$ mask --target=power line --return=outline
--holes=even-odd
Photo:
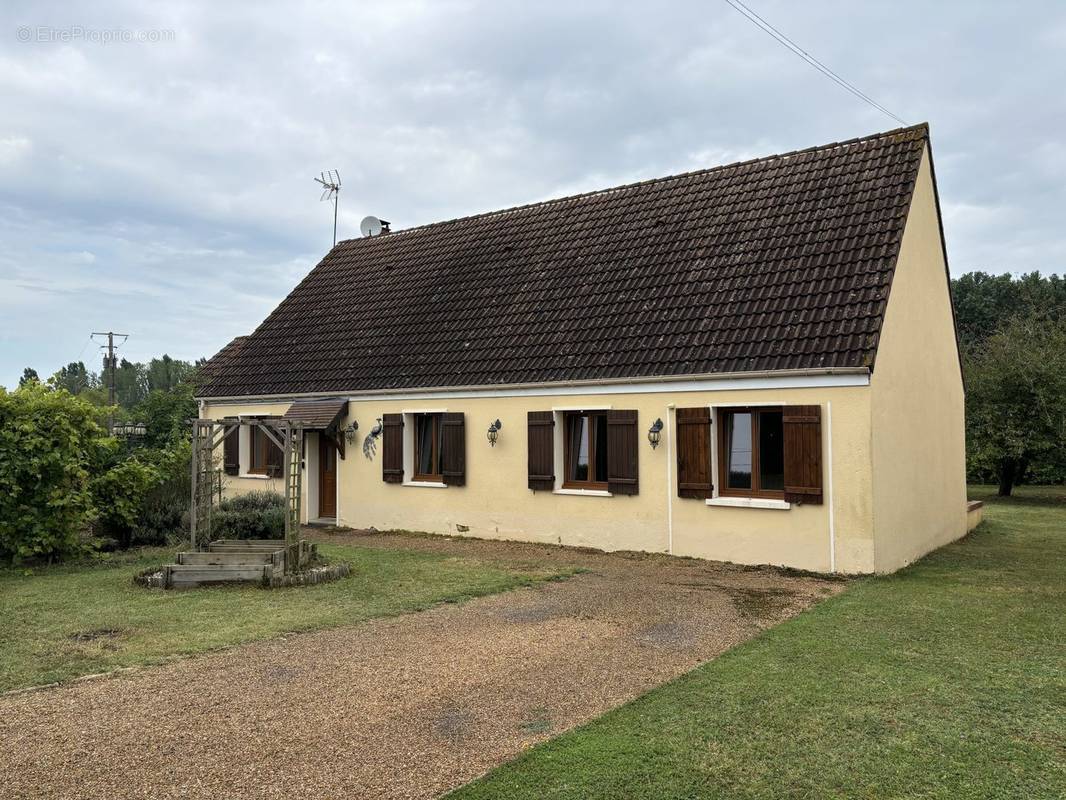
[[[86,340],[81,349],[78,355],[75,360],[75,363],[81,361],[85,351],[88,346],[93,340],[91,334]]]
[[[813,56],[808,53],[755,12],[738,0],[725,0],[725,2],[774,39],[843,88],[905,127],[905,121],[840,76]]]

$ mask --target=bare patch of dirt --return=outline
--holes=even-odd
[[[114,639],[121,636],[126,632],[122,629],[114,628],[100,628],[76,632],[69,635],[69,640],[80,643],[87,643],[105,639]]]
[[[725,590],[734,604],[741,613],[750,618],[758,620],[765,618],[773,619],[798,599],[793,591],[777,587],[762,587],[728,586],[718,587]]]
[[[690,648],[696,645],[698,638],[697,634],[688,626],[672,622],[660,622],[642,629],[633,636],[638,643],[654,646],[682,649]]]

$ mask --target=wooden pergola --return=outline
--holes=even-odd
[[[299,537],[301,524],[302,472],[301,465],[304,437],[304,423],[275,415],[251,418],[229,417],[217,420],[207,419],[192,420],[191,491],[190,534],[192,551],[205,549],[210,542],[212,509],[215,503],[215,477],[218,473],[216,450],[229,436],[237,435],[242,426],[253,430],[258,427],[282,452],[282,479],[284,483],[286,571],[290,572],[298,570],[301,563]]]

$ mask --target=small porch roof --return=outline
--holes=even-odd
[[[282,418],[290,421],[302,423],[304,430],[318,430],[327,431],[335,428],[340,420],[347,413],[349,400],[334,398],[322,400],[298,400],[293,402]]]

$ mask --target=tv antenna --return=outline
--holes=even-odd
[[[314,180],[322,185],[323,190],[319,201],[331,201],[334,206],[334,220],[333,243],[335,247],[337,236],[337,212],[341,179],[337,170],[330,170],[320,173],[321,177],[314,178]]]

